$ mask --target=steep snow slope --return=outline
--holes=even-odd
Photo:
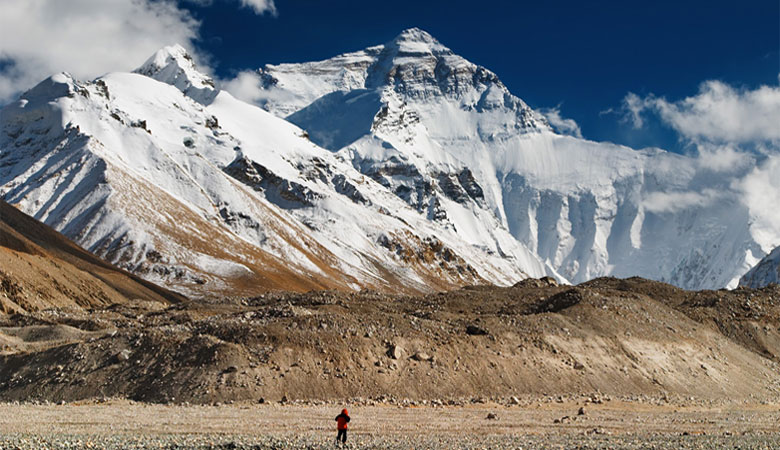
[[[361,288],[424,291],[477,282],[512,283],[527,276],[555,275],[489,214],[473,216],[471,209],[446,199],[461,216],[457,227],[432,220],[373,179],[358,172],[349,161],[312,143],[301,128],[212,88],[208,77],[198,73],[183,49],[177,46],[161,50],[133,74],[113,73],[92,82],[77,81],[64,72],[47,79],[0,112],[0,197],[67,235],[87,249],[127,269],[190,294],[249,294],[268,289]]]
[[[736,285],[740,276],[769,250],[767,239],[756,239],[748,208],[736,199],[721,194],[728,180],[700,165],[696,160],[656,150],[637,151],[617,145],[587,141],[554,133],[544,118],[507,90],[495,74],[458,56],[421,29],[409,29],[388,43],[323,61],[298,64],[267,65],[258,71],[264,93],[259,103],[265,109],[306,129],[312,141],[351,162],[357,170],[383,185],[434,222],[451,229],[471,228],[475,233],[501,226],[569,281],[580,282],[602,275],[630,276],[639,275],[693,289]],[[770,234],[780,240],[780,230],[771,230]]]

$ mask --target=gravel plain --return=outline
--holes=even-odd
[[[574,436],[570,435],[520,436],[491,435],[487,436],[430,436],[426,435],[394,436],[381,435],[367,436],[358,436],[345,445],[338,445],[326,438],[314,435],[292,436],[274,436],[270,435],[253,437],[222,435],[181,435],[125,436],[66,435],[46,436],[14,435],[0,437],[0,448],[17,449],[64,449],[73,448],[120,449],[328,449],[336,448],[399,449],[421,448],[432,449],[638,449],[776,449],[780,444],[780,438],[773,436],[750,435],[725,437],[721,436],[687,436],[641,435],[614,436]]]
[[[541,400],[535,404],[511,407],[487,403],[460,407],[404,407],[387,405],[350,407],[352,422],[347,448],[525,449],[707,449],[714,448],[763,449],[780,448],[780,404],[688,405],[654,405],[638,402],[613,401],[595,404],[580,401],[548,402]],[[239,404],[212,406],[156,405],[117,400],[107,402],[58,405],[0,404],[0,449],[55,449],[78,448],[135,449],[319,449],[336,448],[333,419],[343,405],[333,403],[321,405]]]

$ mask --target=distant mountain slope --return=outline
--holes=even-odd
[[[5,202],[0,201],[0,313],[30,312],[48,308],[94,308],[134,301],[156,302],[164,304],[181,302],[183,297],[114,267],[82,249],[61,234],[19,211]]]
[[[208,78],[198,73],[181,46],[162,49],[135,73],[112,73],[91,82],[79,81],[64,73],[49,78],[0,111],[0,197],[65,234],[90,251],[130,271],[190,295],[248,295],[274,289],[308,290],[373,288],[391,291],[422,292],[475,283],[511,284],[528,276],[557,275],[514,238],[492,213],[476,203],[444,199],[425,208],[412,207],[381,183],[360,173],[350,162],[313,143],[303,130],[256,107],[236,100],[228,92],[213,90]],[[468,198],[480,199],[479,190],[466,173],[451,186],[453,191],[466,189]],[[453,218],[447,224],[433,219],[442,203]]]
[[[743,276],[740,280],[740,285],[754,288],[758,288],[766,286],[772,283],[780,283],[780,247],[777,247],[760,261]]]
[[[313,141],[353,164],[357,170],[393,191],[399,198],[444,226],[462,229],[464,214],[483,224],[491,215],[517,239],[563,277],[575,283],[606,275],[647,277],[690,289],[735,287],[741,275],[780,241],[780,229],[759,229],[748,207],[728,193],[731,178],[691,158],[654,149],[639,151],[608,143],[599,143],[554,133],[543,117],[510,92],[495,74],[458,56],[427,33],[413,27],[386,44],[316,62],[270,65],[258,70],[262,94],[259,105],[305,129]]]

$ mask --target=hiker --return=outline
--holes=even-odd
[[[338,442],[340,438],[342,443],[345,443],[347,438],[347,433],[348,423],[350,420],[347,409],[343,409],[342,411],[335,419],[337,423],[337,428],[338,432],[337,434],[336,441]]]

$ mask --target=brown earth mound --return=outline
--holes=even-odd
[[[629,397],[722,399],[731,401],[777,399],[780,394],[778,367],[780,351],[780,289],[775,286],[757,290],[687,292],[662,283],[638,279],[621,280],[604,278],[577,286],[558,286],[551,280],[527,280],[510,288],[474,287],[424,296],[396,296],[367,291],[359,293],[313,292],[305,294],[279,293],[249,299],[177,303],[135,302],[83,310],[54,310],[8,315],[0,319],[0,339],[6,354],[0,358],[0,399],[44,399],[54,401],[114,396],[146,401],[207,403],[232,400],[283,401],[344,398],[411,399],[458,404],[476,398],[509,399],[513,397],[566,395],[585,393]]]
[[[183,301],[182,297],[114,267],[81,248],[56,231],[19,211],[7,203],[0,200],[0,313],[21,313],[38,311],[46,308],[88,309],[139,300],[163,304],[168,304]],[[0,335],[0,341],[6,338]]]

